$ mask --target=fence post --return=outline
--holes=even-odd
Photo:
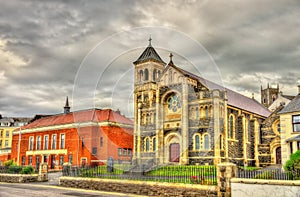
[[[237,168],[235,164],[231,163],[221,163],[217,165],[217,185],[218,197],[230,197],[231,195],[231,188],[230,179],[236,177],[236,173]]]

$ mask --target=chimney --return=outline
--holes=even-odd
[[[300,85],[298,85],[298,94],[300,94]]]

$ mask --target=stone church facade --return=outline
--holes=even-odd
[[[272,112],[269,117],[265,120],[261,126],[260,131],[258,143],[259,166],[263,167],[271,165],[280,165],[285,162],[282,162],[281,134],[282,126],[281,127],[280,113],[294,98],[295,96],[288,95],[284,95],[283,93],[279,91],[279,84],[276,88],[272,87],[268,84],[264,90],[261,86],[261,103],[266,107]]]
[[[168,65],[164,62],[152,46],[149,39],[149,45],[134,63],[134,81],[134,161],[140,164],[151,165],[174,164],[184,165],[191,164],[215,164],[226,161],[234,162],[239,165],[259,165],[259,153],[258,148],[260,134],[259,130],[262,124],[270,114],[270,111],[253,98],[249,98],[182,69],[173,63],[171,53]]]

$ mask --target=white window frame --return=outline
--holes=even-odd
[[[43,150],[49,150],[49,138],[50,140],[49,135],[44,135],[44,139]],[[46,139],[45,141],[46,137],[48,137],[47,144],[47,149],[45,149],[46,145],[45,147],[46,143]]]
[[[29,141],[28,141],[29,143],[28,143],[28,150],[34,150],[34,136],[29,136]],[[31,146],[31,142],[32,142],[32,146]],[[32,140],[31,140],[32,139]],[[32,147],[32,148],[31,147]]]
[[[65,145],[66,137],[65,133],[61,133],[60,135],[60,139],[59,143],[60,149],[65,149]],[[64,136],[63,147],[62,146],[62,136]]]
[[[57,148],[57,134],[52,134],[51,145],[51,150],[56,150]],[[54,139],[53,141],[54,137],[55,135],[55,148],[53,148],[53,147]]]
[[[36,136],[36,150],[41,150],[41,146],[42,142],[41,144],[42,140],[41,142],[41,136],[39,135],[40,136]],[[39,145],[39,149],[38,146],[38,139],[40,138]]]

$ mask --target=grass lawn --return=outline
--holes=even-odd
[[[216,174],[216,167],[214,166],[165,166],[151,171],[146,174],[149,176],[215,176]]]

